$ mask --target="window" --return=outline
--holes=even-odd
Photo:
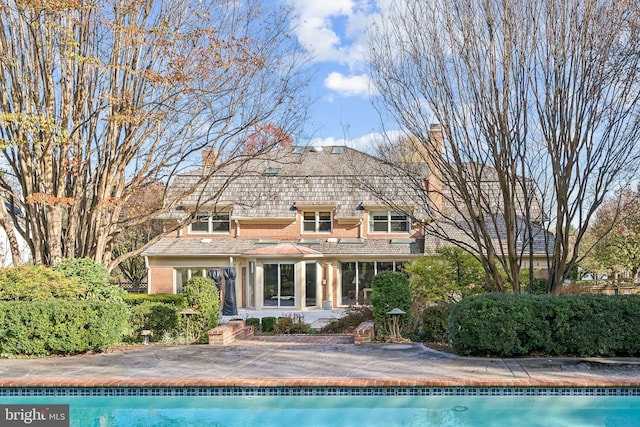
[[[383,271],[391,271],[402,272],[407,261],[350,261],[348,262],[340,262],[341,278],[341,289],[342,305],[346,305],[368,303],[374,277],[379,273]]]
[[[179,268],[175,270],[175,290],[177,294],[183,293],[183,286],[193,277],[207,277],[207,270],[203,268]]]
[[[369,217],[369,232],[394,233],[405,233],[409,232],[409,220],[408,216],[400,212],[382,211],[371,211]]]
[[[230,232],[230,217],[229,212],[218,212],[211,215],[211,229],[213,233],[220,232]]]
[[[198,214],[195,222],[191,224],[190,229],[191,233],[228,233],[230,230],[230,212],[224,210],[223,212],[203,213]]]
[[[303,232],[312,233],[316,233],[325,232],[330,233],[332,230],[332,217],[331,212],[303,212]]]

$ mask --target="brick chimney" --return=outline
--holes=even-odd
[[[441,157],[443,146],[443,132],[440,124],[431,124],[428,134],[428,148],[429,154],[427,155],[428,177],[425,181],[425,186],[432,208],[432,212],[437,215],[441,214],[443,207],[443,200],[441,192],[443,188],[442,181],[442,172],[440,169],[440,163],[439,158]]]
[[[212,168],[220,165],[221,162],[219,152],[213,147],[203,149],[202,154],[202,164],[203,172],[208,171]]]

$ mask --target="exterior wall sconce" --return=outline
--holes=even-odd
[[[364,211],[365,209],[363,205],[363,204],[362,200],[356,207],[355,209],[358,211]]]
[[[296,211],[297,209],[296,203],[294,202],[293,201],[292,205],[291,205],[289,210],[292,211]]]

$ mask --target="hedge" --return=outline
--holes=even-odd
[[[167,333],[171,336],[176,336],[185,331],[184,330],[180,313],[184,307],[178,305],[160,302],[149,301],[145,301],[135,305],[130,308],[131,314],[129,321],[129,325],[131,330],[131,339],[135,342],[140,342],[141,338],[141,331],[148,330],[152,331],[155,340],[160,340]]]
[[[274,332],[274,329],[278,318],[270,316],[265,316],[267,317],[263,317],[261,322],[262,324],[262,331],[268,333]]]
[[[134,306],[146,302],[152,302],[170,304],[180,307],[180,310],[184,309],[187,305],[186,297],[182,294],[140,294],[128,293],[123,296],[124,302],[130,306]]]
[[[91,301],[46,300],[29,302],[17,301],[0,302],[0,355],[19,355],[42,356],[54,354],[70,354],[81,353],[89,350],[102,351],[120,342],[126,329],[129,312],[127,306],[122,303]]]
[[[32,301],[47,300],[56,298],[69,299],[83,299],[88,290],[88,286],[75,277],[69,277],[61,272],[56,271],[51,268],[39,265],[33,265],[8,268],[0,268],[0,300],[7,301]]]
[[[619,296],[589,295],[570,296],[491,294],[467,297],[454,306],[450,315],[448,332],[451,345],[459,355],[486,355],[504,357],[530,355],[601,356],[640,356],[640,295]]]

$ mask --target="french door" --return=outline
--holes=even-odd
[[[264,284],[263,282],[264,293],[263,306],[268,307],[295,307],[295,264],[291,263],[275,263],[273,264],[263,264],[263,270]]]

